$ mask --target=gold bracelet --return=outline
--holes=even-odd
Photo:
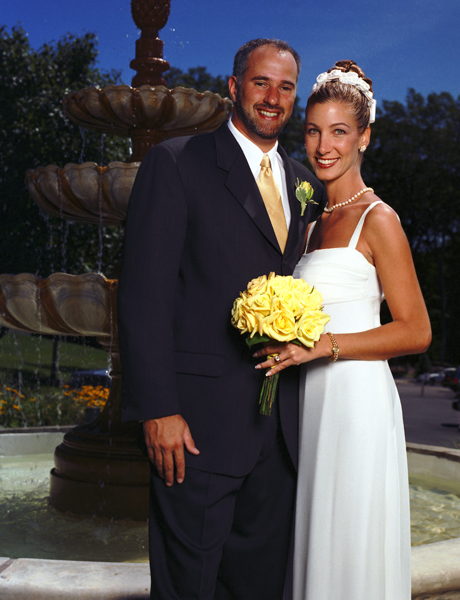
[[[339,356],[339,348],[336,340],[333,334],[329,332],[326,333],[329,337],[332,344],[332,356],[330,357],[330,361],[333,362],[337,361]]]

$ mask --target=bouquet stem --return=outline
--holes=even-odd
[[[268,416],[271,416],[271,411],[272,407],[276,394],[278,384],[279,376],[279,371],[273,375],[268,377],[266,376],[263,383],[260,396],[259,398],[260,414]],[[277,355],[268,355],[267,358],[271,358]]]
[[[273,403],[276,393],[277,386],[279,377],[279,373],[275,373],[274,375],[265,378],[260,395],[259,402],[260,409],[259,413],[263,415],[270,416]]]

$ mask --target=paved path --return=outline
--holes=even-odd
[[[460,412],[452,408],[452,402],[456,399],[453,391],[438,384],[433,386],[427,384],[424,388],[424,396],[421,395],[422,385],[413,381],[396,380],[397,385],[401,400],[403,412],[406,437],[407,442],[446,447],[460,449]]]

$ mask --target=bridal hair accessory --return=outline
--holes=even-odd
[[[357,193],[349,199],[347,201],[333,205],[329,208],[325,207],[323,212],[332,213],[335,208],[337,208],[345,206],[357,199],[358,197],[367,192],[374,192],[373,188],[367,187]]]
[[[375,122],[376,108],[376,101],[373,97],[373,94],[368,83],[356,73],[351,71],[349,72],[344,72],[338,69],[334,69],[329,72],[325,72],[318,75],[316,82],[313,86],[312,91],[313,93],[323,85],[331,81],[339,80],[341,83],[351,85],[355,87],[367,98],[370,111],[370,115],[369,122],[371,123]]]
[[[367,146],[363,144],[359,149],[360,152],[363,153],[365,152],[367,147],[365,147]]]
[[[329,336],[332,346],[332,356],[330,357],[330,361],[333,362],[337,361],[339,356],[339,348],[336,340],[334,336],[331,332],[327,332],[328,337]]]

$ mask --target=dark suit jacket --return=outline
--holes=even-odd
[[[118,295],[119,332],[123,380],[123,420],[146,420],[180,413],[188,423],[200,456],[187,455],[187,464],[198,469],[235,476],[247,474],[254,466],[262,445],[269,417],[258,415],[258,399],[264,374],[254,369],[256,363],[242,336],[230,324],[232,303],[251,279],[272,271],[284,275],[291,274],[299,258],[307,224],[318,217],[326,200],[323,186],[305,167],[287,157],[283,149],[279,148],[284,164],[292,217],[286,249],[282,255],[258,188],[240,147],[225,123],[214,133],[174,139],[157,145],[148,152],[138,172],[128,208],[124,255]],[[279,399],[283,430],[293,461],[297,454],[298,391],[296,369],[292,369],[285,382],[290,392],[281,391]],[[314,198],[321,206],[309,205],[304,216],[300,218],[300,204],[295,197],[295,178],[310,181],[315,189]]]

